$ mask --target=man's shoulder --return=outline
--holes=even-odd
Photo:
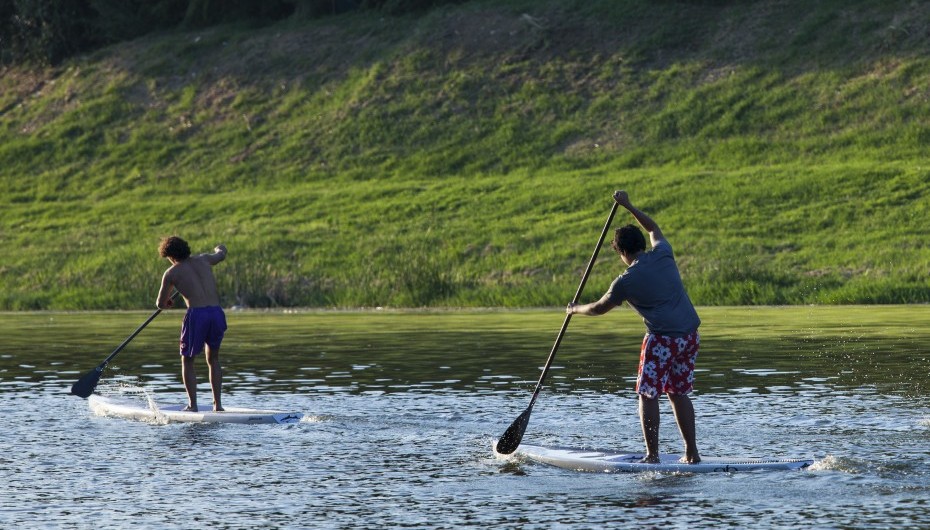
[[[195,257],[200,261],[210,266],[212,266],[224,260],[226,255],[224,251],[223,253],[205,253],[199,254]]]
[[[656,242],[651,251],[656,254],[672,254],[672,246],[668,240],[663,238]]]
[[[196,263],[202,263],[211,264],[211,254],[202,253],[200,254],[193,255],[187,260]]]

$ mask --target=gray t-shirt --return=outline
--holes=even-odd
[[[607,294],[611,302],[619,306],[625,300],[641,316],[649,332],[654,334],[678,337],[684,336],[696,330],[700,324],[700,320],[684,288],[671,246],[666,240],[660,240],[651,251],[645,252],[622,274],[613,281]]]

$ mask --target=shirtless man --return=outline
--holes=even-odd
[[[659,396],[664,393],[668,397],[685,446],[685,454],[680,461],[688,463],[701,462],[696,442],[694,409],[689,396],[693,388],[694,368],[700,342],[698,331],[700,320],[683,286],[671,247],[655,221],[632,205],[626,191],[615,191],[614,200],[629,211],[637,222],[649,234],[652,250],[646,251],[644,236],[636,226],[628,225],[616,230],[612,245],[627,268],[611,285],[606,294],[598,301],[585,305],[568,304],[567,313],[595,316],[604,314],[625,301],[643,318],[647,331],[642,344],[636,389],[639,396],[640,416],[647,453],[643,462],[654,463],[659,462]]]
[[[193,357],[203,352],[206,345],[206,358],[209,369],[209,378],[212,389],[214,411],[224,411],[221,402],[222,372],[219,360],[219,349],[227,326],[225,316],[220,304],[212,267],[226,258],[227,250],[223,244],[216,246],[213,254],[200,254],[192,256],[187,242],[175,235],[162,240],[159,247],[160,256],[168,259],[172,265],[164,273],[156,304],[159,309],[168,309],[174,306],[172,296],[174,289],[181,293],[188,308],[183,320],[180,339],[180,354],[182,358],[182,377],[190,404],[185,410],[198,411],[196,391],[197,382]]]

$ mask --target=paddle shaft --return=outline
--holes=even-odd
[[[162,312],[162,309],[157,309],[130,335],[97,367],[102,370],[103,368],[107,366],[109,362],[129,344],[144,328]]]
[[[614,202],[613,206],[601,233],[597,244],[588,263],[575,294],[572,300],[572,304],[576,304],[581,295],[607,233],[620,203]],[[572,314],[568,313],[565,318],[549,355],[529,404],[528,410],[532,408],[543,386],[544,381],[550,369],[555,356],[571,319]]]
[[[71,386],[71,394],[86,398],[90,396],[94,391],[101,377],[103,372],[111,360],[156,317],[161,313],[162,309],[158,309],[128,337],[99,365],[85,374]],[[172,294],[172,300],[178,293],[176,292]]]
[[[144,328],[162,312],[162,309],[157,309],[130,335],[97,367],[97,371],[102,371],[114,357],[124,349]],[[171,297],[172,300],[176,298],[178,291],[175,291]]]

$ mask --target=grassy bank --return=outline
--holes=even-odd
[[[930,7],[910,2],[720,3],[511,1],[477,1],[412,18],[383,18],[358,13],[313,22],[294,20],[261,29],[234,27],[150,36],[41,72],[5,71],[0,82],[0,240],[8,255],[0,267],[0,309],[128,308],[150,306],[164,262],[154,253],[159,237],[177,232],[205,252],[221,241],[231,248],[220,278],[225,303],[253,306],[560,306],[570,298],[618,186],[658,220],[674,245],[690,292],[697,304],[910,303],[930,300],[928,231],[930,114],[930,40],[920,21],[930,18]],[[606,248],[589,284],[588,297],[599,296],[620,266]]]

